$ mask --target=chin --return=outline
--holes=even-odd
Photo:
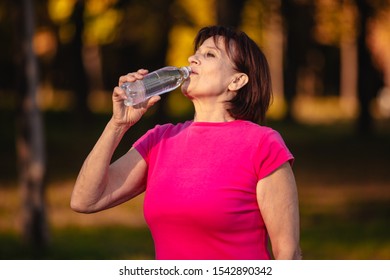
[[[189,90],[188,92],[189,83],[184,83],[181,88],[181,92],[182,92],[184,96],[189,97]]]
[[[191,99],[192,99],[191,95],[186,91],[182,91],[183,94],[186,98]]]

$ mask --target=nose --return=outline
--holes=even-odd
[[[188,62],[191,64],[189,65],[194,64],[198,65],[199,64],[199,60],[196,54],[191,55],[188,59]]]

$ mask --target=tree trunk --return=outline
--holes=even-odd
[[[73,68],[73,73],[74,90],[76,97],[77,102],[76,107],[77,113],[82,117],[89,117],[90,111],[88,106],[89,84],[83,57],[84,44],[83,43],[84,24],[84,20],[85,0],[77,0],[75,4],[72,16],[72,20],[75,26],[75,34],[73,39],[71,43],[71,56],[74,61]]]
[[[246,1],[226,0],[217,0],[216,2],[217,16],[217,23],[220,25],[232,27],[238,27],[240,23],[241,19],[241,13]]]
[[[294,99],[297,94],[298,74],[301,67],[305,66],[306,60],[306,54],[313,44],[311,36],[311,29],[313,25],[313,14],[314,6],[313,2],[288,0],[283,0],[281,3],[281,12],[284,19],[285,44],[284,67],[283,78],[284,76],[284,95],[287,105],[287,110],[285,118],[286,121],[294,121],[294,118],[292,110],[292,104]]]
[[[154,9],[158,11],[159,16],[161,16],[161,19],[159,27],[160,33],[159,47],[159,51],[150,56],[147,62],[148,65],[156,65],[156,69],[150,69],[151,71],[157,69],[157,65],[166,65],[166,56],[168,51],[169,45],[169,31],[171,30],[173,22],[172,21],[172,10],[171,8],[174,2],[173,0],[166,0],[164,1],[157,1],[154,5]],[[156,114],[153,115],[154,121],[156,123],[164,124],[171,121],[167,110],[168,106],[168,98],[162,98],[156,105]]]
[[[368,20],[372,17],[374,12],[367,0],[356,0],[357,7],[359,12],[360,24],[360,32],[357,39],[358,51],[358,97],[360,113],[359,113],[357,127],[358,133],[364,136],[369,136],[373,131],[373,119],[370,110],[370,106],[372,101],[382,85],[383,81],[378,70],[374,66],[369,49],[366,42],[367,36]]]
[[[44,196],[44,181],[46,168],[45,157],[45,151],[43,125],[42,117],[37,105],[36,98],[39,80],[37,59],[34,53],[32,44],[35,26],[33,0],[19,0],[17,9],[19,14],[16,20],[19,24],[19,29],[16,35],[18,44],[18,55],[17,59],[18,65],[18,88],[19,96],[16,140],[19,172],[21,193],[22,193],[22,223],[23,237],[27,243],[36,247],[41,248],[47,244],[48,234],[46,219]]]
[[[346,38],[346,34],[342,34],[340,45],[340,101],[341,105],[348,113],[352,115],[355,109],[357,102],[357,63],[357,43],[351,39]]]

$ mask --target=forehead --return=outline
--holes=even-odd
[[[226,38],[222,36],[214,36],[206,39],[203,42],[199,47],[200,48],[205,48],[203,47],[210,48],[215,48],[222,52],[222,53],[226,53],[226,54],[229,58],[232,56],[232,52],[234,49],[234,44],[232,41],[228,42]]]
[[[224,44],[224,39],[221,37],[209,37],[203,42],[198,47],[200,50],[204,48],[218,49],[220,52],[225,53],[226,53],[226,50]]]
[[[232,53],[234,49],[232,42],[228,43],[227,44],[226,38],[225,38],[221,36],[213,36],[215,37],[210,37],[205,40],[198,49],[202,49],[206,48],[216,49],[220,52],[221,58],[226,61],[234,67],[232,68],[236,68],[235,63],[233,59],[233,53]]]

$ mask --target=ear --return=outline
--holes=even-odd
[[[234,75],[233,78],[232,82],[229,84],[228,89],[231,91],[237,91],[248,83],[249,79],[247,75],[244,73],[238,73]]]

